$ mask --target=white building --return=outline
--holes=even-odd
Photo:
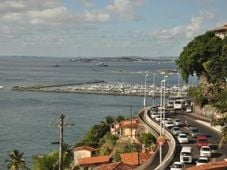
[[[74,148],[73,153],[74,151],[74,166],[80,165],[79,164],[79,159],[84,158],[89,158],[93,156],[96,150],[97,149],[87,146],[80,146],[82,147],[78,147]]]
[[[227,36],[227,24],[226,24],[223,26],[219,27],[212,30],[210,30],[214,32],[216,36],[221,37],[219,38],[224,39],[225,36]]]

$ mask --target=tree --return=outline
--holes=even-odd
[[[6,162],[8,162],[7,167],[7,169],[13,170],[28,169],[25,164],[25,160],[23,158],[24,153],[20,153],[18,150],[14,150],[9,154],[9,158],[11,159],[7,159]]]
[[[59,158],[59,152],[57,151],[55,151],[48,154],[44,155],[39,156],[41,155],[33,156],[33,161],[32,165],[33,165],[32,169],[35,170],[58,170],[59,166],[58,160]]]
[[[122,115],[119,115],[116,119],[116,120],[118,123],[126,119],[127,118]]]
[[[201,82],[205,82],[207,83],[211,81],[218,80],[222,80],[226,77],[222,76],[221,76],[220,72],[217,72],[218,68],[218,66],[223,67],[219,65],[217,65],[217,61],[219,64],[223,59],[226,63],[227,58],[223,58],[222,49],[223,44],[222,40],[218,37],[212,32],[206,32],[206,33],[195,38],[195,39],[188,43],[181,53],[180,56],[176,62],[178,66],[183,79],[187,82],[190,75],[193,75],[195,72],[199,78]],[[216,68],[212,70],[210,66],[212,66],[215,64]],[[223,71],[227,71],[222,68],[219,70]]]
[[[156,143],[156,138],[150,133],[143,133],[141,137],[139,139],[140,142],[146,146],[144,147],[149,147],[153,144]]]

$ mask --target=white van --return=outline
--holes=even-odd
[[[184,109],[185,105],[185,100],[181,99],[177,99],[179,100],[175,100],[174,103],[174,109],[178,109],[176,110],[180,109],[178,110]]]
[[[192,163],[193,160],[192,147],[187,147],[189,146],[185,147],[182,147],[182,149],[180,153],[180,162],[187,163]]]

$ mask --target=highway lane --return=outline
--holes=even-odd
[[[174,119],[175,118],[182,119],[180,120],[184,123],[186,121],[187,121],[189,125],[197,127],[199,130],[201,132],[199,133],[207,136],[210,143],[210,144],[214,145],[218,145],[220,140],[221,140],[221,134],[215,130],[204,125],[198,122],[197,121],[197,120],[201,120],[200,118],[194,117],[189,114],[185,113],[179,113],[175,115],[171,115],[170,117]],[[199,150],[195,143],[196,142],[196,138],[189,137],[190,141],[188,144],[179,144],[177,140],[176,154],[174,159],[172,162],[181,160],[180,159],[180,153],[182,146],[191,146],[193,149],[193,160],[194,160],[192,164],[187,164],[186,167],[195,166],[195,162],[199,157]],[[226,144],[217,150],[217,153],[212,154],[210,161],[221,160],[223,160],[227,155],[227,146]],[[186,127],[184,126],[180,129],[184,132],[189,134],[189,129]],[[158,122],[157,122],[158,124],[160,123]]]
[[[189,114],[185,113],[186,114],[178,113],[175,118],[179,118],[183,122],[187,121],[189,125],[197,127],[200,131],[200,135],[201,134],[208,136],[208,141],[209,139],[210,144],[214,145],[218,145],[221,138],[221,134],[217,132],[217,131],[202,124],[195,121],[200,119],[198,118],[193,117]],[[195,166],[195,162],[199,157],[199,150],[195,143],[196,141],[196,139],[189,137],[190,141],[189,144],[179,144],[178,142],[177,149],[176,147],[177,151],[175,157],[176,158],[172,161],[179,161],[180,159],[180,151],[183,145],[184,146],[191,146],[193,149],[193,155],[194,163],[192,164],[187,164],[186,167]],[[209,161],[222,160],[227,156],[227,145],[223,145],[222,147],[217,150],[217,153],[214,153]],[[189,133],[189,132],[188,128],[185,127],[181,127],[182,131]]]

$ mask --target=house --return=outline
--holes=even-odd
[[[122,163],[126,164],[127,165],[134,166],[138,166],[142,164],[152,156],[150,153],[134,152],[130,152],[132,153],[126,153],[120,154],[121,159]]]
[[[84,158],[79,159],[79,165],[81,169],[91,170],[94,169],[103,164],[109,163],[110,161],[110,156],[106,155],[107,156],[99,156]]]
[[[127,120],[124,120],[118,123],[113,124],[111,127],[111,134],[116,135],[119,137],[128,137],[134,139],[135,139],[138,132],[138,130],[141,126],[142,127],[139,123],[139,120],[137,119],[131,119]]]
[[[226,24],[223,26],[219,27],[212,30],[210,30],[214,32],[216,36],[221,37],[219,38],[224,39],[225,36],[227,36],[227,24]]]
[[[79,159],[83,158],[87,158],[91,157],[95,154],[96,150],[96,149],[89,146],[80,146],[82,147],[78,147],[74,148],[73,153],[74,151],[74,166],[78,166],[79,164]]]

